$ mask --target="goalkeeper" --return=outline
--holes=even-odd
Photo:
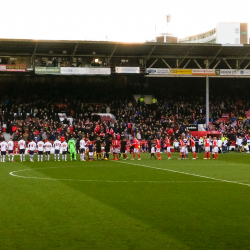
[[[74,159],[76,162],[76,148],[75,141],[72,137],[68,142],[68,148],[70,152],[70,159],[72,162],[72,156],[74,153]]]

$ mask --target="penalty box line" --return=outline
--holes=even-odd
[[[221,182],[232,183],[246,186],[250,186],[250,184],[243,183],[235,181],[224,180],[222,179],[216,178],[200,175],[184,172],[170,169],[166,169],[155,167],[139,164],[130,163],[126,162],[120,162],[118,163],[123,163],[123,164],[139,166],[148,168],[160,170],[165,171],[172,172],[176,173],[183,174],[191,176],[195,176],[196,177],[209,179],[214,180],[210,182]]]

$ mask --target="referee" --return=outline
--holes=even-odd
[[[126,160],[128,158],[126,153],[126,149],[127,143],[125,137],[121,142],[120,154],[123,154],[123,159]]]

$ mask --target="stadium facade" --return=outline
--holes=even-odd
[[[200,34],[183,38],[184,39],[179,39],[178,43],[208,43],[215,44],[213,43],[220,44],[233,44],[237,45],[242,44],[247,44],[249,43],[248,36],[248,24],[246,23],[230,22],[221,22],[223,23],[218,23],[216,28]]]

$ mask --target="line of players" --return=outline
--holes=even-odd
[[[38,161],[43,161],[43,155],[45,152],[45,160],[49,160],[50,158],[50,153],[53,146],[55,150],[54,159],[60,161],[60,150],[62,147],[62,160],[67,160],[67,148],[68,146],[66,141],[62,143],[58,140],[56,140],[52,145],[49,139],[45,144],[43,141],[35,142],[32,140],[28,145],[30,160],[33,163],[34,153],[36,149],[38,152]],[[11,138],[8,143],[4,141],[0,143],[1,151],[1,162],[5,162],[6,155],[8,149],[8,155],[9,161],[15,162],[14,161],[14,143]],[[22,138],[18,143],[20,159],[20,162],[25,161],[25,157],[26,143]]]
[[[120,142],[116,140],[113,142],[109,139],[104,145],[102,142],[99,137],[98,137],[94,144],[90,141],[86,142],[84,137],[80,142],[80,157],[81,161],[85,161],[85,152],[87,154],[89,161],[93,161],[94,153],[96,149],[96,153],[97,159],[106,158],[104,159],[109,160],[109,153],[112,146],[113,150],[113,160],[119,160],[119,156],[123,155],[123,159],[127,161],[127,149],[128,145],[125,139]],[[45,144],[43,141],[35,142],[32,140],[28,145],[29,153],[30,157],[30,161],[33,162],[34,152],[37,148],[38,154],[38,161],[43,161],[43,155],[45,152],[45,160],[50,161],[50,153],[53,146],[55,150],[54,156],[54,160],[60,161],[60,151],[62,148],[62,160],[67,161],[67,156],[68,146],[67,142],[61,142],[58,138],[52,145],[49,139]],[[197,159],[196,149],[195,144],[194,138],[190,138],[182,137],[180,140],[180,155],[179,159],[188,159],[188,145],[191,145],[193,155],[193,159]],[[205,139],[204,143],[205,149],[205,159],[210,159],[210,147],[212,143],[212,148],[213,159],[218,159],[218,142],[215,136],[212,141],[210,137]],[[1,152],[1,162],[5,162],[5,157],[8,149],[8,155],[9,161],[14,162],[14,156],[13,152],[14,146],[12,139],[8,142],[0,142]],[[157,140],[156,145],[152,142],[151,149],[151,155],[150,160],[153,156],[156,160],[155,153],[158,155],[158,160],[161,160],[161,140]],[[138,140],[134,137],[133,143],[129,146],[134,146],[133,158],[130,159],[135,160],[135,155],[137,154],[139,160],[141,160],[140,153],[140,144]],[[25,161],[25,153],[26,145],[25,141],[21,139],[18,143],[20,154],[20,162]],[[167,137],[165,141],[168,156],[168,160],[171,160],[171,146],[170,137]],[[72,155],[70,155],[71,159],[72,161]],[[76,154],[74,158],[76,159]]]
[[[193,153],[193,157],[192,159],[194,160],[198,158],[197,156],[195,142],[194,138],[190,138],[188,139],[185,137],[184,137],[180,139],[180,155],[179,160],[184,159],[188,159],[188,145],[191,145],[192,153]],[[208,139],[207,137],[204,141],[205,156],[206,157],[202,159],[210,159],[210,154],[211,148],[212,146],[212,151],[213,159],[218,159],[218,151],[219,153],[218,146],[218,141],[216,137],[213,138],[213,141],[210,135]]]

